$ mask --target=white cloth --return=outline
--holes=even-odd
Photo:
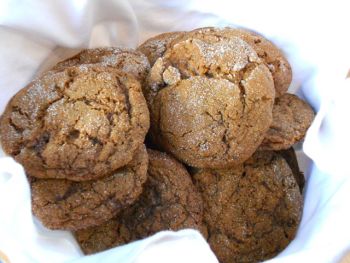
[[[316,119],[308,133],[304,145],[305,152],[312,160],[308,159],[299,148],[298,157],[308,178],[306,186],[303,218],[296,238],[286,249],[270,262],[336,262],[350,246],[350,210],[347,205],[350,195],[350,167],[347,162],[350,146],[349,133],[348,101],[350,97],[350,80],[345,81],[345,76],[350,67],[350,43],[347,1],[333,1],[327,4],[320,1],[303,1],[302,5],[294,1],[240,1],[134,0],[93,0],[47,1],[1,0],[0,8],[0,113],[4,109],[9,99],[38,73],[75,52],[77,48],[110,45],[134,47],[147,38],[158,33],[174,30],[187,30],[203,26],[239,25],[253,29],[266,35],[284,49],[292,65],[294,74],[291,89],[309,101],[318,112]],[[63,231],[49,231],[31,216],[29,188],[21,166],[8,157],[4,157],[0,150],[0,250],[8,256],[11,262],[114,262],[216,262],[215,258],[202,237],[195,231],[163,232],[147,239],[91,256],[84,257],[70,233]]]

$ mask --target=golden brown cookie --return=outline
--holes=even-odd
[[[147,178],[147,174],[148,158],[145,146],[141,146],[137,151],[132,161],[124,167],[103,178],[96,180],[81,182],[76,182],[63,179],[40,179],[34,178],[31,183],[32,195],[32,208],[33,212],[45,226],[51,229],[59,229],[76,230],[102,224],[113,217],[124,208],[135,202],[141,193],[143,185]]]
[[[309,105],[295,95],[286,93],[275,100],[275,104],[273,108],[273,121],[271,126],[267,132],[259,150],[281,150],[290,148],[294,144],[303,139],[314,118],[314,113],[310,105]]]
[[[87,254],[95,253],[109,248],[128,243],[132,241],[144,238],[163,230],[178,230],[186,228],[192,228],[201,230],[206,235],[205,229],[202,224],[202,212],[203,214],[202,200],[189,175],[184,166],[168,155],[157,151],[149,150],[149,159],[148,178],[145,184],[143,192],[137,202],[129,208],[127,208],[115,218],[102,225],[78,231],[75,234],[76,238],[82,249]]]
[[[0,127],[1,141],[4,151],[15,158],[31,176],[42,178],[62,178],[79,181],[95,179],[110,173],[130,162],[136,150],[143,144],[144,138],[149,126],[149,115],[146,103],[141,90],[140,84],[132,76],[112,68],[91,65],[66,68],[62,71],[48,72],[17,93],[8,104],[1,119]]]
[[[221,263],[242,262],[259,262],[271,258],[284,249],[295,236],[301,218],[302,208],[302,199],[299,189],[292,172],[285,160],[274,152],[258,152],[244,164],[228,170],[201,170],[194,175],[195,183],[202,195],[204,204],[204,222],[208,228],[208,242]]]
[[[102,66],[114,67],[122,71],[132,75],[141,82],[143,82],[147,75],[150,69],[149,62],[145,55],[138,51],[132,49],[119,47],[102,47],[104,48],[85,49],[81,51],[77,54],[67,59],[56,64],[52,70],[62,70],[67,67],[78,66],[84,64],[98,64]]]
[[[151,65],[152,66],[159,57],[163,56],[163,55],[167,48],[170,43],[176,38],[186,33],[182,31],[180,32],[176,31],[178,32],[169,32],[160,34],[147,40],[137,48],[137,50],[143,53],[148,59]]]
[[[209,27],[203,28],[196,29],[188,33],[188,35],[195,34],[198,32],[202,32],[202,33],[228,37],[239,37],[251,46],[256,52],[259,57],[265,62],[269,69],[272,74],[274,82],[276,93],[276,98],[282,95],[287,91],[292,80],[292,70],[290,65],[283,53],[278,47],[258,33],[249,30],[245,30],[240,28],[232,28],[228,27],[222,28]],[[175,40],[175,42],[180,41],[180,38]]]
[[[180,160],[191,166],[205,168],[222,168],[236,165],[243,162],[253,154],[263,138],[272,121],[272,108],[274,100],[274,86],[271,73],[253,49],[245,42],[239,38],[227,38],[201,34],[199,31],[196,35],[174,45],[166,51],[163,57],[158,59],[152,68],[148,80],[148,85],[145,89],[145,94],[151,113],[151,135],[154,141],[164,149],[173,154]]]

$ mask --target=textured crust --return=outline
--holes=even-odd
[[[294,144],[303,139],[314,118],[314,113],[311,107],[305,102],[295,95],[286,93],[282,97],[276,98],[273,110],[273,121],[271,127],[267,132],[263,141],[259,149],[262,150],[281,150],[290,148]]]
[[[4,151],[12,156],[23,165],[27,172],[33,176],[41,178],[62,178],[79,181],[94,179],[108,174],[130,162],[136,150],[143,142],[146,133],[149,127],[149,115],[146,103],[141,90],[140,84],[131,76],[112,68],[93,66],[69,67],[61,71],[49,72],[34,81],[15,95],[9,103],[2,117],[0,125],[1,142]]]
[[[221,263],[238,262],[259,262],[272,257],[285,248],[294,237],[301,218],[302,204],[302,198],[298,186],[288,165],[282,157],[272,152],[259,152],[243,164],[229,170],[201,170],[194,175],[195,183],[202,194],[204,205],[204,221],[208,228],[208,242]]]
[[[148,60],[144,54],[138,51],[132,49],[117,47],[103,47],[105,48],[86,49],[82,50],[77,54],[65,60],[58,63],[52,70],[62,70],[66,68],[66,67],[77,66],[84,64],[98,64],[102,66],[114,67],[133,76],[141,82],[144,81],[150,69],[150,65]]]
[[[132,161],[126,166],[117,170],[113,174],[98,180],[82,182],[76,182],[63,179],[32,179],[31,185],[32,191],[32,208],[33,212],[41,221],[45,226],[51,229],[59,229],[76,230],[101,224],[110,219],[127,206],[135,202],[141,193],[143,185],[147,177],[148,158],[145,146],[141,146],[137,151]]]
[[[189,175],[184,166],[171,157],[163,153],[149,150],[149,161],[148,178],[144,187],[144,191],[137,202],[131,207],[126,209],[115,218],[102,225],[82,230],[75,233],[78,242],[85,253],[90,254],[146,237],[163,230],[178,230],[186,228],[193,228],[201,230],[204,235],[206,234],[205,229],[202,224],[202,215],[203,211],[202,202],[200,195],[194,186]]]
[[[293,148],[292,147],[286,150],[283,150],[276,152],[281,155],[287,162],[292,171],[296,181],[297,182],[300,189],[300,192],[303,193],[303,191],[305,183],[305,178],[303,172],[300,170],[296,154]]]
[[[292,70],[290,65],[280,49],[273,44],[273,43],[262,36],[254,32],[247,30],[236,28],[228,28],[230,27],[220,28],[208,27],[206,28],[200,28],[188,33],[188,34],[192,34],[198,32],[202,32],[206,34],[210,34],[223,36],[228,37],[239,37],[250,45],[251,45],[261,59],[265,62],[269,69],[273,77],[276,93],[276,98],[282,95],[287,91],[292,80]]]
[[[143,53],[148,59],[151,65],[152,66],[158,58],[160,58],[165,52],[170,43],[176,38],[181,36],[186,33],[184,32],[166,32],[168,33],[163,33],[151,38],[147,40],[137,48],[137,50]]]
[[[179,159],[189,165],[202,168],[222,168],[236,165],[243,162],[253,154],[261,142],[272,121],[272,108],[274,100],[274,88],[271,74],[268,69],[250,46],[239,38],[226,38],[198,33],[190,38],[183,36],[183,41],[178,42],[166,51],[163,57],[158,59],[152,68],[148,80],[148,85],[145,89],[145,94],[151,113],[151,135],[154,141],[164,149],[172,153]]]

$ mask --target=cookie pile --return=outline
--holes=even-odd
[[[301,219],[304,178],[300,171],[292,146],[303,138],[314,117],[314,113],[309,105],[294,95],[286,93],[292,78],[291,67],[281,51],[272,43],[260,35],[247,30],[228,28],[202,28],[187,32],[174,32],[160,35],[146,41],[138,49],[148,57],[152,67],[143,90],[149,107],[151,120],[150,138],[154,145],[173,155],[179,160],[189,166],[195,184],[203,199],[203,222],[207,230],[207,240],[220,262],[255,262],[270,258],[285,248],[294,237]]]
[[[49,71],[38,77],[13,97],[1,117],[0,132],[3,150],[24,166],[31,184],[33,213],[49,228],[72,230],[83,251],[90,254],[147,237],[161,230],[197,229],[202,233],[221,262],[255,262],[270,258],[285,248],[295,236],[301,218],[304,178],[299,168],[292,146],[303,138],[314,117],[311,107],[296,96],[286,93],[292,78],[291,68],[283,53],[272,43],[260,35],[246,30],[230,28],[202,28],[187,32],[172,32],[162,34],[148,40],[136,50],[121,48],[102,48],[86,50],[58,64]]]
[[[100,224],[112,218],[124,208],[133,203],[142,192],[142,186],[146,180],[148,160],[144,139],[149,127],[149,114],[139,79],[149,70],[148,59],[139,52],[115,48],[106,48],[80,52],[77,56],[60,63],[51,70],[38,77],[15,95],[8,104],[1,118],[1,141],[4,151],[12,156],[23,165],[31,181],[33,213],[40,219],[44,225],[52,229],[66,229],[75,230]]]

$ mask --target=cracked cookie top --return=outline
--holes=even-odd
[[[195,183],[202,195],[204,206],[204,222],[208,229],[208,241],[212,249],[220,261],[224,263],[237,262],[259,262],[272,257],[285,248],[295,236],[301,218],[302,206],[302,197],[297,183],[290,168],[284,159],[276,153],[270,152],[258,152],[243,164],[231,169],[221,170],[199,170],[194,176]]]
[[[151,65],[152,66],[159,57],[163,56],[169,44],[176,38],[186,33],[184,32],[166,32],[168,33],[163,33],[149,39],[148,39],[137,48],[137,50],[143,53],[148,59]]]
[[[270,41],[265,38],[261,35],[251,31],[238,28],[232,28],[228,27],[222,28],[208,27],[206,28],[199,28],[187,33],[189,35],[193,34],[195,35],[199,33],[204,34],[209,34],[231,38],[237,37],[243,40],[251,46],[255,51],[260,59],[262,59],[269,69],[273,77],[276,97],[283,95],[288,89],[292,80],[292,70],[290,65],[288,61],[281,50],[275,45]],[[181,40],[181,38],[175,39],[174,43]]]
[[[147,177],[148,158],[145,146],[143,144],[138,150],[130,163],[107,176],[99,179],[81,182],[76,182],[63,179],[43,179],[31,178],[32,202],[32,208],[33,212],[41,221],[45,226],[51,229],[59,229],[76,230],[101,224],[113,217],[124,208],[135,202],[141,193],[143,185]]]
[[[146,133],[149,127],[149,115],[147,107],[139,82],[129,75],[112,68],[90,65],[75,66],[59,71],[48,72],[17,93],[8,104],[1,119],[0,127],[1,141],[4,151],[15,158],[21,164],[31,176],[42,178],[62,178],[79,181],[94,179],[107,175],[130,162],[137,148],[142,145]]]
[[[104,48],[85,49],[80,52],[72,57],[58,63],[52,70],[61,70],[67,67],[76,66],[84,64],[100,64],[101,66],[105,66],[114,67],[122,71],[132,75],[141,82],[144,81],[150,69],[150,65],[148,60],[142,52],[136,51],[132,49],[117,47],[102,47]]]
[[[253,49],[245,42],[239,38],[227,38],[197,33],[197,36],[187,38],[183,41],[177,43],[167,50],[162,58],[159,58],[153,66],[148,77],[148,84],[145,89],[145,94],[151,113],[151,135],[154,141],[163,148],[173,154],[179,159],[191,166],[203,168],[222,168],[236,165],[243,162],[251,156],[260,144],[272,120],[272,109],[274,98],[274,86],[271,73]]]
[[[281,150],[290,148],[294,144],[303,139],[314,118],[314,113],[310,105],[309,105],[295,95],[286,93],[280,97],[276,98],[272,113],[273,115],[273,121],[270,128],[267,132],[259,150]]]
[[[132,241],[144,238],[163,230],[178,230],[186,228],[192,228],[200,230],[206,236],[206,231],[202,225],[203,207],[202,200],[199,193],[193,184],[190,176],[184,166],[168,155],[157,151],[148,150],[149,156],[149,164],[147,181],[144,186],[144,190],[137,202],[113,219],[102,225],[81,230],[76,232],[75,235],[83,251],[87,254],[95,253],[109,248],[128,243]]]

